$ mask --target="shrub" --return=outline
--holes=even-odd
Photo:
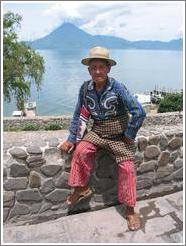
[[[178,93],[174,93],[172,94],[168,94],[161,100],[159,105],[158,110],[157,112],[160,113],[167,112],[182,111],[183,109],[183,95]]]
[[[24,126],[23,126],[21,130],[26,131],[35,131],[39,130],[39,126],[37,125],[32,124],[28,124]]]
[[[59,124],[56,123],[52,123],[47,125],[43,128],[46,130],[61,130],[62,128],[63,127]]]

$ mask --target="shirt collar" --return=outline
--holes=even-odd
[[[108,77],[108,80],[107,85],[105,89],[105,91],[108,91],[112,89],[114,81],[114,79],[110,77]],[[90,80],[88,84],[88,90],[94,90],[94,85],[93,80]]]

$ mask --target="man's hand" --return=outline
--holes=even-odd
[[[128,144],[134,144],[134,140],[129,138],[125,136],[124,135],[123,140],[124,142]]]
[[[76,145],[68,141],[66,141],[61,143],[56,147],[59,149],[67,153],[71,153],[72,149],[73,150],[75,146]]]

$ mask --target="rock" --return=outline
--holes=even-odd
[[[150,136],[148,141],[149,145],[158,145],[160,138],[160,136],[158,135],[156,136]]]
[[[52,203],[50,202],[45,202],[42,206],[39,212],[40,213],[42,213],[48,210],[52,207]]]
[[[37,188],[41,186],[41,179],[40,174],[35,171],[31,171],[29,177],[29,186],[32,188]]]
[[[19,148],[17,148],[17,147],[12,149],[8,152],[15,158],[22,159],[26,159],[27,158],[27,154],[23,149]]]
[[[58,147],[56,146],[60,143],[59,142],[58,138],[53,138],[49,139],[49,147]]]
[[[33,146],[29,146],[27,147],[27,151],[28,153],[33,155],[34,154],[35,155],[40,154],[41,156],[42,152],[40,146],[35,145]]]
[[[5,181],[4,185],[4,189],[7,190],[15,190],[26,189],[28,183],[28,179],[26,178],[9,178]]]
[[[33,202],[38,202],[42,200],[43,199],[41,195],[37,189],[33,189],[31,190],[17,191],[16,195],[17,201],[24,202],[32,201]]]
[[[15,196],[14,192],[10,191],[3,191],[3,207],[12,207],[14,203],[14,200]]]
[[[28,165],[28,166],[33,168],[35,167],[39,167],[46,163],[46,160],[45,159],[40,156],[42,155],[33,155],[35,156],[31,156],[26,159],[26,161]]]
[[[31,206],[30,210],[31,214],[34,214],[39,212],[41,208],[42,204],[43,203],[33,203]]]
[[[141,164],[137,170],[137,172],[142,173],[154,170],[158,163],[156,162],[158,161],[153,160],[151,161],[145,162]]]
[[[135,154],[135,163],[138,167],[143,161],[143,153],[142,152],[138,152],[138,150]]]
[[[152,180],[146,179],[142,180],[137,181],[137,187],[136,188],[137,190],[151,187],[153,183]]]
[[[40,190],[41,193],[45,193],[45,194],[50,192],[55,189],[55,187],[54,182],[52,178],[48,179],[46,179],[43,183]]]
[[[9,211],[11,209],[7,208],[3,208],[3,222],[5,222],[8,217]]]
[[[145,151],[144,153],[144,157],[148,159],[154,159],[158,157],[160,153],[160,151],[158,147],[154,145],[150,145],[152,146],[148,146]]]
[[[14,163],[14,165],[13,163],[10,167],[10,176],[15,177],[24,177],[28,175],[29,173],[29,169],[24,165],[22,165]]]
[[[174,169],[173,165],[170,165],[170,164],[166,166],[160,166],[157,170],[156,176],[157,178],[161,178],[168,175],[172,173]]]
[[[168,141],[166,137],[163,135],[161,135],[160,138],[160,143],[159,141],[160,148],[162,151],[166,149],[168,145]]]
[[[7,170],[4,166],[3,168],[3,178],[6,178],[7,176]]]
[[[64,171],[63,173],[62,171],[62,173],[57,179],[55,182],[55,186],[58,188],[70,188],[68,184],[69,173]]]
[[[45,165],[41,167],[41,171],[44,175],[49,177],[52,176],[56,175],[61,169],[61,166],[57,165]]]
[[[181,168],[179,167],[183,167],[183,159],[179,159],[175,161],[174,165],[176,169]]]
[[[170,163],[172,163],[178,158],[179,152],[178,151],[174,151],[170,153]]]
[[[141,151],[145,150],[146,147],[148,143],[147,139],[144,137],[140,137],[136,140],[138,140],[138,150]]]
[[[46,200],[47,200],[53,203],[58,203],[66,201],[66,199],[67,197],[70,192],[70,190],[64,189],[56,189],[49,194],[45,196]]]
[[[180,147],[180,151],[179,152],[180,158],[183,158],[183,147]]]
[[[158,164],[159,166],[163,166],[167,164],[169,161],[170,153],[168,151],[164,151],[160,154]]]
[[[172,178],[175,180],[183,180],[183,168],[181,168],[177,170],[172,174]]]
[[[171,139],[169,143],[168,142],[168,146],[170,147],[170,149],[174,150],[179,148],[182,144],[182,139],[178,137]]]
[[[24,204],[16,203],[13,209],[11,210],[10,215],[9,217],[11,218],[17,215],[22,215],[29,214],[30,210],[28,206]]]

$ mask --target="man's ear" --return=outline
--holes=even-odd
[[[109,73],[111,69],[111,65],[109,63],[108,68],[108,73]]]
[[[88,71],[90,75],[90,68],[88,66]]]

